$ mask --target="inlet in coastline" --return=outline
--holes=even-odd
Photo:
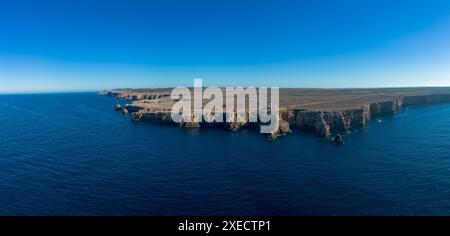
[[[277,131],[279,127],[279,87],[273,87],[269,88],[265,87],[246,87],[225,87],[225,95],[220,87],[208,87],[203,90],[202,79],[194,79],[193,97],[190,89],[186,87],[177,87],[171,91],[171,98],[178,101],[172,106],[171,113],[172,120],[177,123],[186,122],[204,122],[209,123],[232,122],[240,122],[259,123],[261,133],[273,133]],[[210,101],[204,105],[204,100]]]

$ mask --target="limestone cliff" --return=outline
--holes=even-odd
[[[406,93],[402,91],[403,95],[397,96],[391,94],[375,97],[373,96],[366,98],[367,102],[362,102],[346,106],[341,102],[336,109],[321,109],[320,106],[313,109],[308,109],[291,106],[281,107],[279,115],[279,130],[267,136],[271,140],[275,139],[280,136],[285,135],[294,130],[309,130],[314,131],[319,137],[327,137],[363,127],[375,116],[394,114],[404,107],[408,106],[421,105],[435,103],[450,102],[450,90],[444,90],[439,93],[423,94],[416,92],[411,95],[404,95]],[[223,128],[232,131],[237,131],[243,128],[259,128],[260,123],[248,123],[248,114],[246,114],[244,121],[237,122],[236,114],[230,114],[232,122],[209,123],[205,122],[196,122],[193,116],[192,121],[179,124],[173,122],[171,116],[171,108],[174,102],[170,98],[168,92],[137,93],[135,92],[129,93],[110,91],[104,93],[104,95],[111,96],[122,99],[130,99],[135,101],[125,106],[124,111],[131,113],[132,120],[136,122],[140,121],[153,123],[174,125],[187,128],[202,127],[206,127]],[[360,95],[357,99],[344,100],[350,104],[360,100]],[[223,114],[225,120],[227,114]]]
[[[337,111],[319,111],[297,110],[288,110],[281,113],[281,118],[288,127],[284,127],[284,129],[293,129],[314,130],[320,137],[327,137],[334,134],[343,133],[350,130],[364,127],[369,122],[372,117],[376,116],[393,114],[397,112],[402,108],[415,105],[422,105],[436,103],[450,102],[450,94],[434,94],[432,95],[410,96],[396,98],[392,100],[378,102],[362,105],[361,108],[352,109]]]

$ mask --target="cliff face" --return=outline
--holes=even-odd
[[[394,114],[402,108],[408,106],[429,104],[436,103],[450,102],[450,94],[434,94],[432,95],[410,96],[394,98],[396,99],[380,102],[376,102],[361,106],[361,108],[338,111],[310,111],[302,110],[284,111],[281,115],[281,119],[283,119],[288,126],[288,129],[295,129],[295,128],[315,131],[318,136],[327,137],[336,134],[345,132],[354,129],[362,128],[369,122],[372,117],[376,116]],[[284,114],[289,112],[289,115]]]
[[[142,111],[132,112],[132,120],[136,122],[137,121],[142,121],[154,123],[165,124],[173,123],[170,112],[147,112],[140,110]]]
[[[364,127],[370,119],[371,115],[370,107],[371,106],[367,105],[360,108],[341,111],[306,111],[302,110],[298,111],[295,111],[296,117],[294,124],[296,128],[310,130],[314,130],[319,136],[323,137],[327,137],[331,135],[347,131],[353,129]]]
[[[100,95],[108,96],[113,97],[120,99],[137,101],[138,100],[150,100],[159,99],[167,97],[170,97],[170,91],[160,91],[148,93],[138,92],[140,91],[134,92],[125,92],[129,90],[109,90],[101,92],[100,91]]]
[[[388,101],[369,104],[357,109],[353,109],[341,111],[316,111],[298,110],[284,109],[280,110],[279,119],[279,130],[268,137],[274,139],[282,135],[286,135],[295,129],[315,131],[320,137],[327,137],[334,134],[345,132],[352,129],[362,128],[367,124],[373,115],[392,114],[401,108],[402,98],[394,101]],[[132,113],[132,117],[133,121],[139,121],[163,124],[177,125],[181,127],[207,127],[224,128],[233,131],[237,131],[242,128],[249,127],[259,127],[260,124],[250,124],[247,119],[243,122],[237,122],[234,118],[233,122],[214,123],[198,122],[185,122],[177,124],[172,121],[170,111],[161,112],[148,110],[141,106],[135,105],[128,105],[124,108]]]
[[[418,105],[429,104],[438,103],[449,102],[450,100],[450,94],[435,94],[431,95],[413,96],[404,97],[403,102],[404,106]]]
[[[415,95],[407,96],[388,96],[379,98],[378,101],[369,102],[352,108],[344,109],[328,109],[324,110],[318,109],[302,109],[298,108],[282,107],[279,114],[279,129],[274,133],[267,135],[269,139],[273,140],[280,136],[285,135],[296,129],[301,130],[309,130],[314,131],[319,137],[327,137],[363,127],[375,116],[393,114],[402,108],[408,106],[447,102],[450,102],[450,93],[442,94]],[[171,109],[173,102],[166,93],[159,94],[157,93],[147,94],[119,93],[108,91],[105,95],[119,98],[134,99],[139,100],[125,106],[124,111],[131,114],[133,121],[138,121],[162,124],[167,124],[190,128],[197,127],[210,127],[226,129],[232,131],[236,131],[243,128],[259,128],[260,123],[248,123],[248,114],[243,122],[238,122],[236,118],[236,114],[231,114],[232,122],[209,123],[205,122],[196,122],[192,116],[192,121],[184,122],[179,124],[172,121],[171,114]],[[224,121],[227,114],[224,114]]]

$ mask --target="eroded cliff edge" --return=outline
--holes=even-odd
[[[267,136],[272,140],[280,136],[285,135],[296,129],[313,131],[321,137],[327,137],[363,127],[374,117],[382,115],[393,114],[408,106],[450,102],[450,88],[397,88],[393,89],[329,89],[325,90],[319,89],[280,89],[280,101],[279,130]],[[141,89],[139,90],[114,90],[102,92],[103,95],[111,96],[116,98],[132,100],[132,104],[127,104],[123,110],[124,114],[130,113],[133,121],[149,122],[154,123],[175,125],[183,127],[211,127],[222,128],[234,131],[245,128],[258,128],[260,123],[249,123],[248,121],[223,123],[189,122],[178,124],[172,121],[170,113],[173,102],[170,98],[171,89]]]

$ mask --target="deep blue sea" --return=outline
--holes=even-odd
[[[308,132],[296,132],[270,143],[256,131],[245,130],[235,133],[217,129],[185,129],[167,126],[131,122],[129,117],[113,111],[114,104],[121,101],[91,93],[64,94],[0,95],[0,215],[437,215],[450,215],[450,104],[410,107],[393,116],[387,116],[371,122],[368,127],[345,135],[345,145],[337,146]]]

